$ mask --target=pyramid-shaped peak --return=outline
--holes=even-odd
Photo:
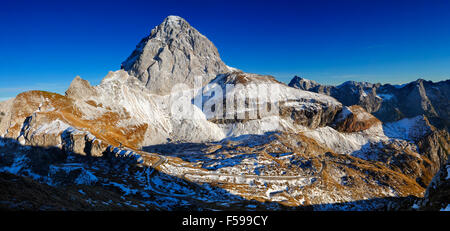
[[[182,83],[190,86],[193,85],[194,77],[198,76],[202,77],[203,83],[207,83],[218,75],[231,71],[223,62],[214,44],[182,18],[178,16],[171,15],[165,18],[163,22],[152,30],[150,35],[142,39],[130,56],[122,64],[122,68],[132,76],[137,77],[151,91],[158,94],[167,94],[175,84]]]

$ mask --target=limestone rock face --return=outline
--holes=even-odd
[[[90,96],[96,95],[96,91],[95,91],[94,87],[92,87],[88,81],[81,78],[82,77],[77,76],[72,82],[69,87],[65,94],[66,94],[67,97],[74,99],[82,99],[86,98]]]
[[[320,105],[320,104],[305,108],[300,108],[288,106],[285,104],[283,104],[280,109],[281,109],[281,117],[289,117],[293,120],[295,124],[303,126],[310,128],[314,128],[323,127],[330,124],[333,120],[335,116],[340,110],[340,106]]]
[[[25,145],[37,146],[44,147],[57,147],[61,148],[61,139],[60,135],[63,131],[69,127],[69,125],[57,119],[52,118],[40,113],[34,113],[32,116],[28,117],[21,131],[20,139],[23,137]]]
[[[168,16],[160,25],[154,28],[149,36],[143,39],[129,57],[122,64],[122,68],[127,71],[130,75],[135,76],[153,93],[162,94],[167,94],[175,84],[182,83],[193,86],[194,77],[198,76],[202,77],[203,83],[207,83],[219,74],[231,71],[222,61],[216,48],[211,41],[201,34],[187,22],[183,18],[176,16]]]
[[[274,77],[267,75],[260,75],[237,71],[221,76],[211,82],[217,84],[221,87],[224,98],[224,108],[226,108],[226,112],[224,111],[223,119],[212,120],[216,123],[244,123],[252,120],[251,114],[253,114],[253,120],[257,121],[261,123],[266,118],[276,116],[281,122],[281,124],[290,125],[285,128],[280,128],[280,130],[289,130],[287,127],[295,128],[296,126],[312,128],[322,127],[328,125],[334,118],[337,113],[341,110],[342,106],[338,101],[331,97],[306,91],[291,88],[278,81]],[[236,109],[236,111],[246,111],[245,115],[239,120],[237,113],[230,115],[234,111],[230,109],[227,103],[235,101],[233,106],[236,108],[239,100],[243,101],[245,105],[243,109]],[[274,108],[273,113],[263,113],[263,107],[269,107],[267,104]],[[210,96],[216,94],[207,90],[203,94]],[[233,86],[232,90],[226,90],[229,85]]]
[[[65,130],[61,135],[63,149],[68,153],[72,153],[87,156],[98,157],[102,157],[104,152],[107,151],[109,145],[108,144],[97,139],[91,134],[88,132],[80,131],[72,128],[68,128],[70,129]]]
[[[38,146],[36,147],[50,148],[54,147],[62,149],[67,153],[71,153],[88,156],[101,157],[109,145],[106,143],[98,139],[88,131],[82,131],[74,128],[65,121],[63,121],[59,118],[52,117],[51,114],[36,112],[26,119],[22,127],[18,141],[23,145]]]
[[[427,158],[432,162],[431,170],[434,174],[438,171],[440,167],[444,166],[448,159],[448,152],[450,149],[449,145],[450,137],[449,133],[445,130],[437,130],[439,131],[434,131],[424,137],[417,142],[417,145],[419,149],[421,154]]]

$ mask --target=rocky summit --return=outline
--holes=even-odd
[[[438,82],[419,80],[400,86],[349,81],[337,86],[327,86],[297,76],[287,85],[268,75],[249,73],[227,66],[221,59],[216,47],[185,20],[177,16],[168,16],[161,24],[152,29],[150,35],[142,39],[120,69],[109,73],[95,86],[78,76],[73,80],[64,95],[43,91],[28,91],[0,104],[0,180],[5,187],[0,187],[0,208],[12,210],[385,210],[438,210],[448,208],[449,96],[449,80]]]
[[[194,87],[194,77],[201,76],[204,83],[207,83],[216,76],[230,71],[232,69],[225,65],[221,59],[216,47],[204,36],[182,18],[177,16],[168,16],[161,24],[153,29],[148,37],[142,39],[130,56],[122,63],[122,68],[131,75],[136,77],[152,92],[159,94],[167,94],[171,89],[174,84],[184,83],[191,87]]]

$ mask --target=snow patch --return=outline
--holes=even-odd
[[[12,165],[1,168],[0,167],[0,172],[7,172],[16,175],[18,175],[21,170],[26,168],[28,164],[29,160],[26,156],[22,154],[22,155],[19,154],[18,156],[17,154]]]
[[[411,118],[406,118],[395,122],[389,123],[385,123],[383,126],[384,133],[391,138],[396,138],[406,140],[414,140],[422,137],[431,131],[430,126],[426,122],[424,116],[418,116]]]
[[[44,124],[38,128],[33,132],[33,136],[35,134],[59,134],[71,126],[63,122],[58,119],[57,119],[48,124]]]
[[[382,99],[387,101],[390,100],[395,97],[393,94],[383,94],[379,93],[376,95],[382,98]]]
[[[362,131],[351,133],[341,133],[330,127],[323,127],[312,130],[308,129],[303,132],[306,136],[314,139],[319,142],[330,148],[338,153],[346,154],[350,154],[361,149],[365,145],[369,143],[377,143],[383,140],[388,140],[389,138],[384,135],[381,124],[372,126],[368,129]]]

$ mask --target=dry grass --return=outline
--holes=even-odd
[[[16,98],[12,108],[13,118],[17,119],[16,124],[8,130],[13,134],[19,134],[22,122],[40,107],[43,108],[53,108],[55,109],[47,112],[40,112],[52,120],[58,119],[80,130],[88,131],[98,138],[111,145],[118,146],[121,144],[132,149],[138,149],[140,144],[144,138],[148,125],[142,124],[123,128],[117,126],[118,122],[124,119],[128,119],[130,114],[120,115],[115,112],[109,111],[95,119],[91,120],[86,120],[82,118],[83,114],[76,106],[73,100],[65,96],[59,94],[43,91],[30,91],[19,94]],[[104,105],[96,104],[93,100],[86,103],[96,107],[101,107]]]

